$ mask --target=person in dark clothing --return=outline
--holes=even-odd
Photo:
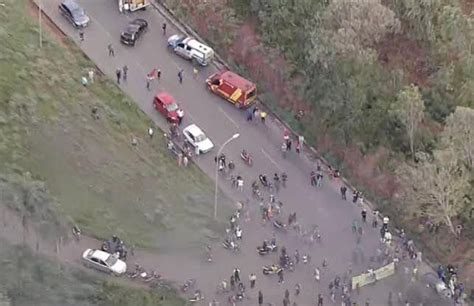
[[[310,175],[311,185],[312,186],[316,186],[317,182],[316,181],[316,173],[315,171],[311,171]]]
[[[235,280],[234,275],[231,275],[230,280],[231,291],[232,290],[236,289],[235,288]]]
[[[323,306],[323,298],[321,294],[318,294],[318,304],[317,305],[319,306]]]
[[[278,272],[278,276],[279,278],[278,283],[282,284],[283,282],[284,284],[284,279],[283,270],[281,270]]]
[[[285,299],[288,299],[289,301],[289,296],[290,294],[288,289],[286,289],[285,292]]]
[[[240,270],[237,268],[235,268],[234,271],[234,276],[235,280],[237,283],[241,281],[240,278]]]
[[[258,294],[258,305],[261,305],[259,306],[263,305],[263,295],[261,291],[259,291]]]
[[[364,208],[361,213],[362,221],[364,223],[366,223],[367,213],[367,212]]]
[[[126,65],[124,65],[122,69],[123,73],[123,80],[126,81],[127,81],[128,71],[128,66]]]
[[[166,23],[163,23],[162,28],[163,35],[166,35],[166,31],[167,25]]]
[[[121,74],[122,72],[120,68],[119,68],[116,70],[117,84],[120,84]]]
[[[344,184],[340,189],[342,199],[345,200],[346,200],[346,196],[347,188]]]

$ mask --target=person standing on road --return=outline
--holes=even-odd
[[[317,305],[319,306],[323,306],[323,298],[321,294],[318,294],[318,304]]]
[[[301,291],[301,285],[298,283],[296,283],[295,286],[295,296],[299,296],[299,295]]]
[[[110,45],[109,43],[108,48],[108,54],[110,58],[110,56],[114,57],[115,55],[114,49],[111,43]]]
[[[230,278],[230,285],[232,292],[235,288],[235,278],[233,273]]]
[[[253,273],[251,273],[249,277],[250,284],[250,288],[253,289],[255,286],[256,280],[257,278],[255,274]]]
[[[373,228],[377,228],[378,226],[378,212],[379,211],[375,210],[373,212],[373,217],[372,226]]]
[[[259,306],[263,305],[263,295],[261,291],[259,291],[258,294],[258,304]]]
[[[340,189],[341,195],[342,200],[346,200],[346,196],[347,188],[344,184]]]
[[[127,79],[128,71],[128,66],[126,65],[124,65],[122,69],[123,73],[123,81],[125,81],[126,83]]]
[[[178,75],[179,83],[182,84],[183,80],[183,78],[184,70],[182,69],[180,69],[178,73]]]
[[[166,31],[167,25],[168,24],[164,23],[163,22],[162,27],[163,36],[166,35]]]
[[[279,280],[278,281],[279,284],[283,284],[284,283],[284,279],[283,270],[282,268],[278,273]]]
[[[239,283],[241,281],[240,278],[240,270],[237,268],[235,268],[234,271],[234,277],[236,282]]]
[[[362,221],[364,223],[366,223],[367,214],[367,210],[365,209],[363,209],[361,213]]]
[[[121,74],[122,72],[120,68],[117,68],[116,71],[116,78],[117,84],[120,84]]]

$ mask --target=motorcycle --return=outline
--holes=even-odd
[[[253,160],[250,154],[245,152],[246,151],[242,151],[240,155],[242,160],[249,166],[251,167],[253,164]]]
[[[268,187],[268,181],[266,175],[259,175],[259,179],[261,183],[264,187]]]
[[[197,290],[194,295],[194,296],[189,299],[190,302],[192,303],[204,300],[204,296],[202,294],[200,290]]]
[[[285,224],[279,220],[274,220],[273,222],[273,226],[277,229],[283,231],[287,232],[286,231],[286,224]]]
[[[224,240],[223,245],[224,248],[227,249],[231,250],[235,252],[239,251],[240,248],[238,244],[231,240]]]
[[[182,292],[186,292],[195,285],[196,281],[195,279],[189,279],[185,281],[185,283],[181,286],[181,290]]]
[[[270,265],[267,265],[263,266],[262,271],[264,275],[278,274],[279,272],[283,271],[283,268],[281,266],[274,264]]]

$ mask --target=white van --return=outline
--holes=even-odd
[[[204,66],[208,65],[214,57],[214,53],[213,49],[205,45],[190,37],[186,37],[181,35],[175,34],[168,38],[168,46],[173,49],[174,52],[183,57],[189,60],[193,60]]]

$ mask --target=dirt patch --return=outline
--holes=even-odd
[[[464,13],[467,15],[469,15],[474,9],[474,0],[461,0],[460,2]]]
[[[47,33],[51,34],[54,39],[63,47],[67,48],[69,47],[67,43],[68,38],[51,20],[42,10],[41,13],[41,17],[42,21],[43,29],[47,31]],[[31,0],[27,2],[27,11],[28,15],[37,19],[39,18],[39,9],[35,2]]]
[[[405,72],[409,82],[422,87],[428,86],[428,82],[429,76],[435,71],[432,65],[429,61],[429,56],[426,49],[418,42],[409,38],[404,34],[387,34],[376,47],[380,61],[384,67],[392,70],[399,69],[403,70]]]

